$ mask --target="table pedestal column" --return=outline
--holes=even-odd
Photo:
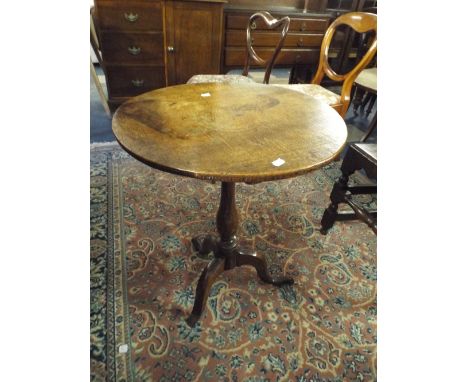
[[[212,235],[204,235],[198,236],[192,239],[193,247],[202,255],[206,255],[212,251],[215,257],[206,267],[203,271],[200,277],[197,285],[194,306],[191,314],[187,321],[188,325],[193,327],[200,317],[203,311],[212,285],[215,281],[218,275],[227,270],[244,265],[250,265],[255,267],[259,278],[264,282],[276,285],[289,284],[293,284],[293,279],[288,277],[279,277],[273,278],[269,273],[267,269],[267,264],[263,256],[255,252],[244,250],[238,246],[236,234],[238,227],[238,216],[235,204],[235,183],[229,182],[222,182],[221,193],[221,198],[216,220],[219,238]]]

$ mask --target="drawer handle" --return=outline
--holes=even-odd
[[[144,80],[143,80],[136,79],[131,81],[133,85],[133,86],[138,87],[142,87],[144,83]]]
[[[127,21],[132,22],[136,22],[138,20],[139,16],[138,14],[130,13],[124,13],[124,16]]]
[[[130,46],[129,48],[128,46],[128,52],[132,55],[137,55],[141,53],[141,48],[139,47],[134,46]]]
[[[257,28],[256,22],[254,20],[251,24],[251,29],[254,30]]]
[[[174,48],[173,46],[168,46],[167,48],[168,52],[173,53],[175,49]]]
[[[307,30],[306,29],[306,24],[304,21],[301,25],[301,26],[300,30],[303,31]]]
[[[300,38],[297,43],[298,48],[299,47],[303,46],[303,38]]]

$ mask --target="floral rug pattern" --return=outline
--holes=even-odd
[[[197,280],[211,256],[200,257],[191,246],[190,238],[201,233],[216,233],[215,218],[220,196],[220,185],[164,173],[150,168],[131,158],[114,144],[91,150],[91,380],[98,381],[312,381],[317,382],[376,381],[377,308],[376,303],[376,237],[365,224],[357,221],[337,222],[326,236],[319,233],[320,219],[329,202],[331,187],[340,174],[338,161],[305,176],[254,185],[236,184],[236,198],[240,221],[239,238],[241,245],[265,254],[272,274],[284,272],[295,279],[294,286],[275,287],[259,280],[254,269],[247,266],[224,272],[212,287],[205,311],[193,329],[184,322],[192,310]],[[360,202],[375,208],[375,199],[365,195]]]

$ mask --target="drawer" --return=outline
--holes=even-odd
[[[100,1],[97,6],[97,11],[100,29],[103,30],[126,31],[162,31],[162,11],[160,2],[152,1]]]
[[[137,64],[141,63],[145,64],[164,65],[164,44],[162,32],[144,33],[131,32],[127,33],[115,32],[101,32],[101,47],[104,60],[108,63]]]
[[[315,31],[322,32],[326,30],[330,19],[324,18],[311,19],[305,18],[291,18],[289,31],[302,31],[313,32]],[[240,29],[245,30],[249,19],[250,15],[234,15],[228,14],[226,17],[226,29]],[[255,29],[264,30],[268,30],[266,24],[261,20],[255,20]],[[282,17],[277,15],[274,17]]]
[[[314,34],[288,33],[285,40],[283,47],[320,47],[323,38],[323,34],[319,33]],[[252,34],[253,46],[256,47],[260,46],[269,47],[276,47],[277,44],[280,38],[280,32],[275,32],[259,31]],[[246,32],[241,30],[227,30],[226,34],[225,46],[246,46]]]
[[[330,19],[317,19],[295,18],[291,18],[290,26],[289,31],[316,32],[325,32],[329,24]]]
[[[320,53],[320,48],[314,49],[282,49],[274,65],[314,64],[318,61]],[[245,57],[245,48],[225,48],[225,66],[243,66]],[[260,48],[255,50],[259,56],[264,59],[270,58],[275,49],[264,48]]]
[[[165,79],[165,71],[163,66],[116,66],[106,66],[106,69],[108,85],[109,97],[131,97],[158,88],[164,87],[166,82]]]

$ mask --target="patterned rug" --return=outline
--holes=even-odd
[[[291,179],[252,185],[237,184],[237,203],[241,225],[239,235],[241,244],[266,255],[272,274],[284,271],[295,278],[294,286],[277,287],[261,282],[252,267],[242,267],[223,273],[212,288],[205,311],[195,327],[191,329],[184,321],[191,311],[198,276],[209,261],[209,257],[201,258],[193,250],[190,240],[195,234],[215,232],[215,217],[219,201],[220,185],[173,175],[154,170],[132,159],[116,145],[105,145],[91,149],[91,381],[302,381],[327,382],[376,380],[376,235],[362,222],[338,222],[325,237],[319,233],[321,215],[329,202],[329,194],[334,181],[339,175],[339,163],[335,162],[318,171]],[[375,200],[363,196],[362,202],[375,208]]]

